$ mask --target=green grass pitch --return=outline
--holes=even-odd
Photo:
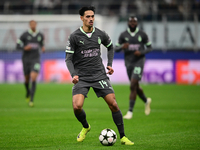
[[[145,116],[144,111],[144,103],[138,98],[134,110],[134,114],[132,120],[124,120],[125,132],[126,136],[136,144],[133,146],[127,146],[121,145],[117,129],[112,119],[110,110],[102,98],[97,98],[92,89],[91,88],[84,104],[84,109],[87,115],[87,119],[91,126],[91,130],[87,135],[85,140],[81,143],[76,143],[76,138],[82,127],[80,123],[76,119],[73,113],[72,106],[72,98],[71,94],[72,84],[38,84],[33,108],[28,107],[28,105],[25,101],[25,89],[23,84],[0,84],[0,149],[3,150],[113,150],[126,150],[130,149],[139,150],[195,150],[200,149],[200,86],[188,85],[156,85],[152,84],[148,85],[142,85],[146,95],[152,98],[151,113],[149,116]],[[118,104],[124,116],[128,108],[129,85],[112,85],[115,91]],[[103,128],[111,128],[117,133],[118,139],[114,146],[109,147],[103,146],[99,143],[98,136]]]

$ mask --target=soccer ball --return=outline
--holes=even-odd
[[[106,146],[110,146],[114,145],[115,141],[116,143],[117,137],[117,136],[115,132],[111,129],[110,129],[106,128],[108,129],[103,129],[100,134],[99,136],[99,140],[102,145]]]

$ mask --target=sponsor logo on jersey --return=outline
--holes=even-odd
[[[128,41],[129,41],[129,38],[126,37],[125,40]]]
[[[100,49],[91,49],[87,50],[82,50],[81,53],[82,55],[83,53],[84,57],[91,57],[98,56],[100,52]]]
[[[30,43],[27,45],[31,46],[32,49],[38,49],[39,48],[39,44],[37,43]]]
[[[140,46],[140,44],[129,44],[129,46],[128,50],[133,50],[131,51],[138,50],[139,50]]]
[[[84,41],[80,41],[80,43],[84,44]]]

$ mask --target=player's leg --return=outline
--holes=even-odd
[[[121,139],[124,135],[125,137],[124,130],[124,126],[123,121],[122,114],[119,108],[115,99],[115,94],[113,93],[109,93],[111,94],[107,94],[104,98],[104,99],[109,107],[112,113],[113,120],[117,127],[120,135],[120,137]]]
[[[133,109],[135,105],[137,93],[138,85],[138,80],[137,80],[133,78],[131,78],[130,87],[129,103],[129,109],[127,113],[123,118],[126,119],[131,119],[133,114]]]
[[[137,92],[138,96],[142,99],[145,104],[145,114],[148,115],[149,115],[151,110],[150,108],[151,100],[152,102],[151,98],[146,98],[145,94],[144,93],[142,88],[140,87],[138,87]]]
[[[120,133],[121,144],[126,145],[134,145],[134,143],[128,139],[125,135],[124,130],[124,126],[122,114],[119,108],[115,98],[115,94],[113,93],[109,93],[111,94],[107,94],[104,98],[104,99],[108,105],[112,113],[112,117],[114,122],[116,125],[118,129],[119,135]]]
[[[32,106],[33,106],[33,101],[36,89],[36,82],[37,84],[36,80],[37,82],[38,72],[32,71],[30,75],[31,81],[31,86],[30,95],[31,97],[29,105]]]
[[[29,102],[30,100],[30,91],[29,87],[30,75],[28,74],[26,75],[24,75],[24,79],[25,79],[24,85],[26,90],[26,101]]]
[[[144,103],[148,102],[147,101],[147,99],[144,93],[142,88],[139,86],[138,85],[137,92],[138,96],[141,98]]]
[[[80,123],[81,123],[83,127],[80,133],[78,134],[77,139],[78,142],[82,142],[85,138],[87,133],[90,131],[91,127],[88,123],[86,118],[86,114],[83,108],[84,100],[86,96],[87,98],[87,94],[89,90],[89,88],[87,87],[83,87],[87,85],[88,84],[82,81],[79,81],[78,83],[74,85],[73,90],[73,108],[75,116]]]
[[[147,99],[143,91],[140,87],[139,85],[139,81],[141,80],[143,72],[144,64],[145,59],[141,59],[141,60],[137,62],[134,66],[133,70],[129,69],[127,69],[127,71],[130,81],[131,79],[130,91],[131,89],[130,97],[129,106],[129,110],[125,116],[123,117],[126,119],[130,119],[132,118],[133,110],[135,104],[136,96],[138,95],[145,103],[145,114],[148,114],[150,109],[149,110],[150,106],[150,102],[149,99]],[[148,110],[146,109],[147,107],[148,109]]]
[[[84,128],[88,128],[89,126],[89,125],[86,119],[86,114],[82,107],[83,107],[85,96],[81,94],[77,94],[73,96],[73,107],[74,113],[78,121],[81,122],[81,123]]]
[[[93,84],[92,86],[97,96],[97,97],[101,97],[104,98],[105,101],[109,107],[112,113],[112,116],[115,123],[118,129],[120,136],[121,137],[125,136],[124,131],[123,119],[122,114],[117,104],[115,97],[114,91],[109,80],[108,79],[104,79],[104,80],[99,81]]]
[[[132,117],[132,113],[133,115],[132,110],[133,109],[135,102],[136,98],[136,96],[133,95],[136,95],[137,95],[133,89],[133,83],[131,81],[133,72],[134,66],[131,66],[126,69],[127,73],[130,83],[130,87],[129,102],[129,109],[126,114],[123,118],[127,119],[131,119]],[[134,96],[135,98],[134,99],[132,98]]]
[[[86,114],[82,107],[83,107],[84,100],[85,96],[81,94],[76,94],[78,95],[74,95],[73,98],[73,107],[74,113],[77,119],[82,125],[83,127],[80,133],[78,134],[77,139],[78,142],[82,142],[85,138],[87,133],[90,131],[91,127],[88,123],[86,119]]]
[[[131,90],[129,98],[130,99],[129,110],[130,111],[132,112],[135,104],[137,94],[138,84],[139,86],[138,80],[132,78],[131,80],[130,87],[130,92]]]
[[[152,102],[151,98],[146,98],[146,97],[142,89],[139,85],[139,81],[138,84],[137,92],[138,96],[142,99],[145,104],[145,114],[148,115],[149,115],[151,110],[150,108],[151,100]],[[137,71],[133,73],[139,74],[138,75],[138,80],[140,81],[142,77],[143,73],[145,59],[141,59],[141,61],[139,61],[137,65],[138,65],[137,70],[134,71]]]
[[[30,106],[32,107],[33,105],[33,101],[36,89],[37,79],[37,78],[39,74],[40,68],[40,64],[38,60],[36,61],[31,62],[31,74],[30,72],[31,84],[30,95],[31,97],[29,105]]]
[[[24,84],[26,91],[26,101],[29,102],[30,100],[30,90],[29,86],[30,78],[30,68],[31,70],[29,63],[23,59],[22,60],[23,66],[24,80]]]

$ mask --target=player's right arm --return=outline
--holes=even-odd
[[[44,41],[45,39],[43,34],[41,34],[42,39],[41,40],[39,43],[41,47],[42,52],[44,53],[45,51]]]
[[[129,43],[125,42],[122,34],[119,36],[118,42],[115,44],[114,51],[116,52],[120,52],[120,51],[128,49],[129,45]]]
[[[21,35],[19,39],[17,39],[17,42],[16,49],[20,50],[24,50],[27,51],[31,49],[31,46],[29,45],[24,45],[26,37],[25,33]]]
[[[79,80],[79,77],[76,73],[74,68],[73,59],[74,53],[75,41],[74,43],[71,37],[69,37],[66,47],[66,52],[65,50],[66,54],[66,58],[65,59],[66,65],[71,75],[72,79],[72,83],[76,84]]]
[[[24,44],[24,35],[23,33],[20,37],[20,38],[17,39],[16,48],[18,50],[23,50]]]

